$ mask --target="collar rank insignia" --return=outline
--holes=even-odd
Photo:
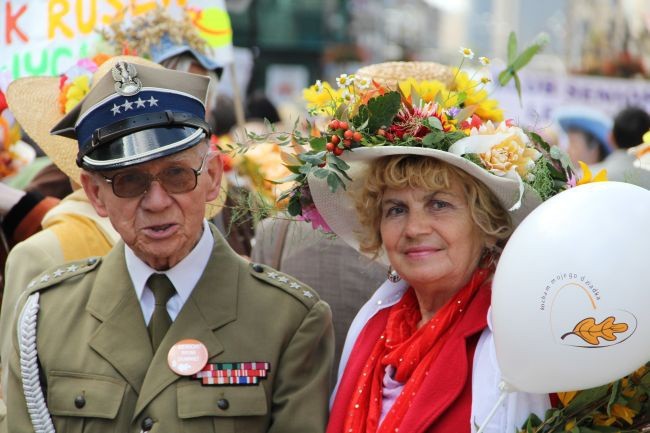
[[[111,70],[112,76],[115,82],[114,86],[117,93],[123,96],[131,96],[139,93],[142,87],[142,82],[137,76],[138,74],[135,65],[121,61],[120,61],[115,64]]]
[[[270,363],[266,362],[237,362],[233,363],[218,363],[206,364],[203,369],[192,376],[192,378],[201,380],[203,385],[256,385],[261,380],[266,378],[270,370]]]

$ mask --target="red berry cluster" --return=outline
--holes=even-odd
[[[329,141],[327,142],[326,147],[327,151],[331,152],[338,156],[342,154],[344,149],[349,149],[353,143],[359,143],[363,137],[359,131],[351,130],[347,121],[340,121],[335,119],[329,123],[328,127],[332,134]]]

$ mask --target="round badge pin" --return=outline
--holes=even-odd
[[[171,370],[177,374],[183,376],[190,376],[195,374],[200,371],[206,364],[208,360],[208,352],[206,346],[200,341],[193,339],[187,339],[176,342],[171,348],[168,353],[168,364]]]

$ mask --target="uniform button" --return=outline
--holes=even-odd
[[[85,406],[86,402],[85,397],[82,395],[78,395],[80,396],[75,397],[74,402],[75,407],[79,409],[83,408]]]
[[[91,266],[95,264],[97,262],[97,258],[90,258],[89,260],[88,258],[87,265]]]
[[[217,403],[218,408],[219,408],[223,410],[227,410],[229,407],[229,403],[227,399],[219,399]]]
[[[264,271],[264,270],[263,266],[257,263],[256,263],[252,265],[253,270],[256,272],[260,273]]]
[[[154,422],[152,418],[148,417],[147,417],[143,419],[141,424],[142,430],[146,432],[151,430],[153,426]]]

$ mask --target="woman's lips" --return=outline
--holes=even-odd
[[[407,249],[404,252],[407,257],[414,258],[419,258],[426,257],[432,255],[436,253],[441,250],[439,248],[429,247],[416,247]]]

